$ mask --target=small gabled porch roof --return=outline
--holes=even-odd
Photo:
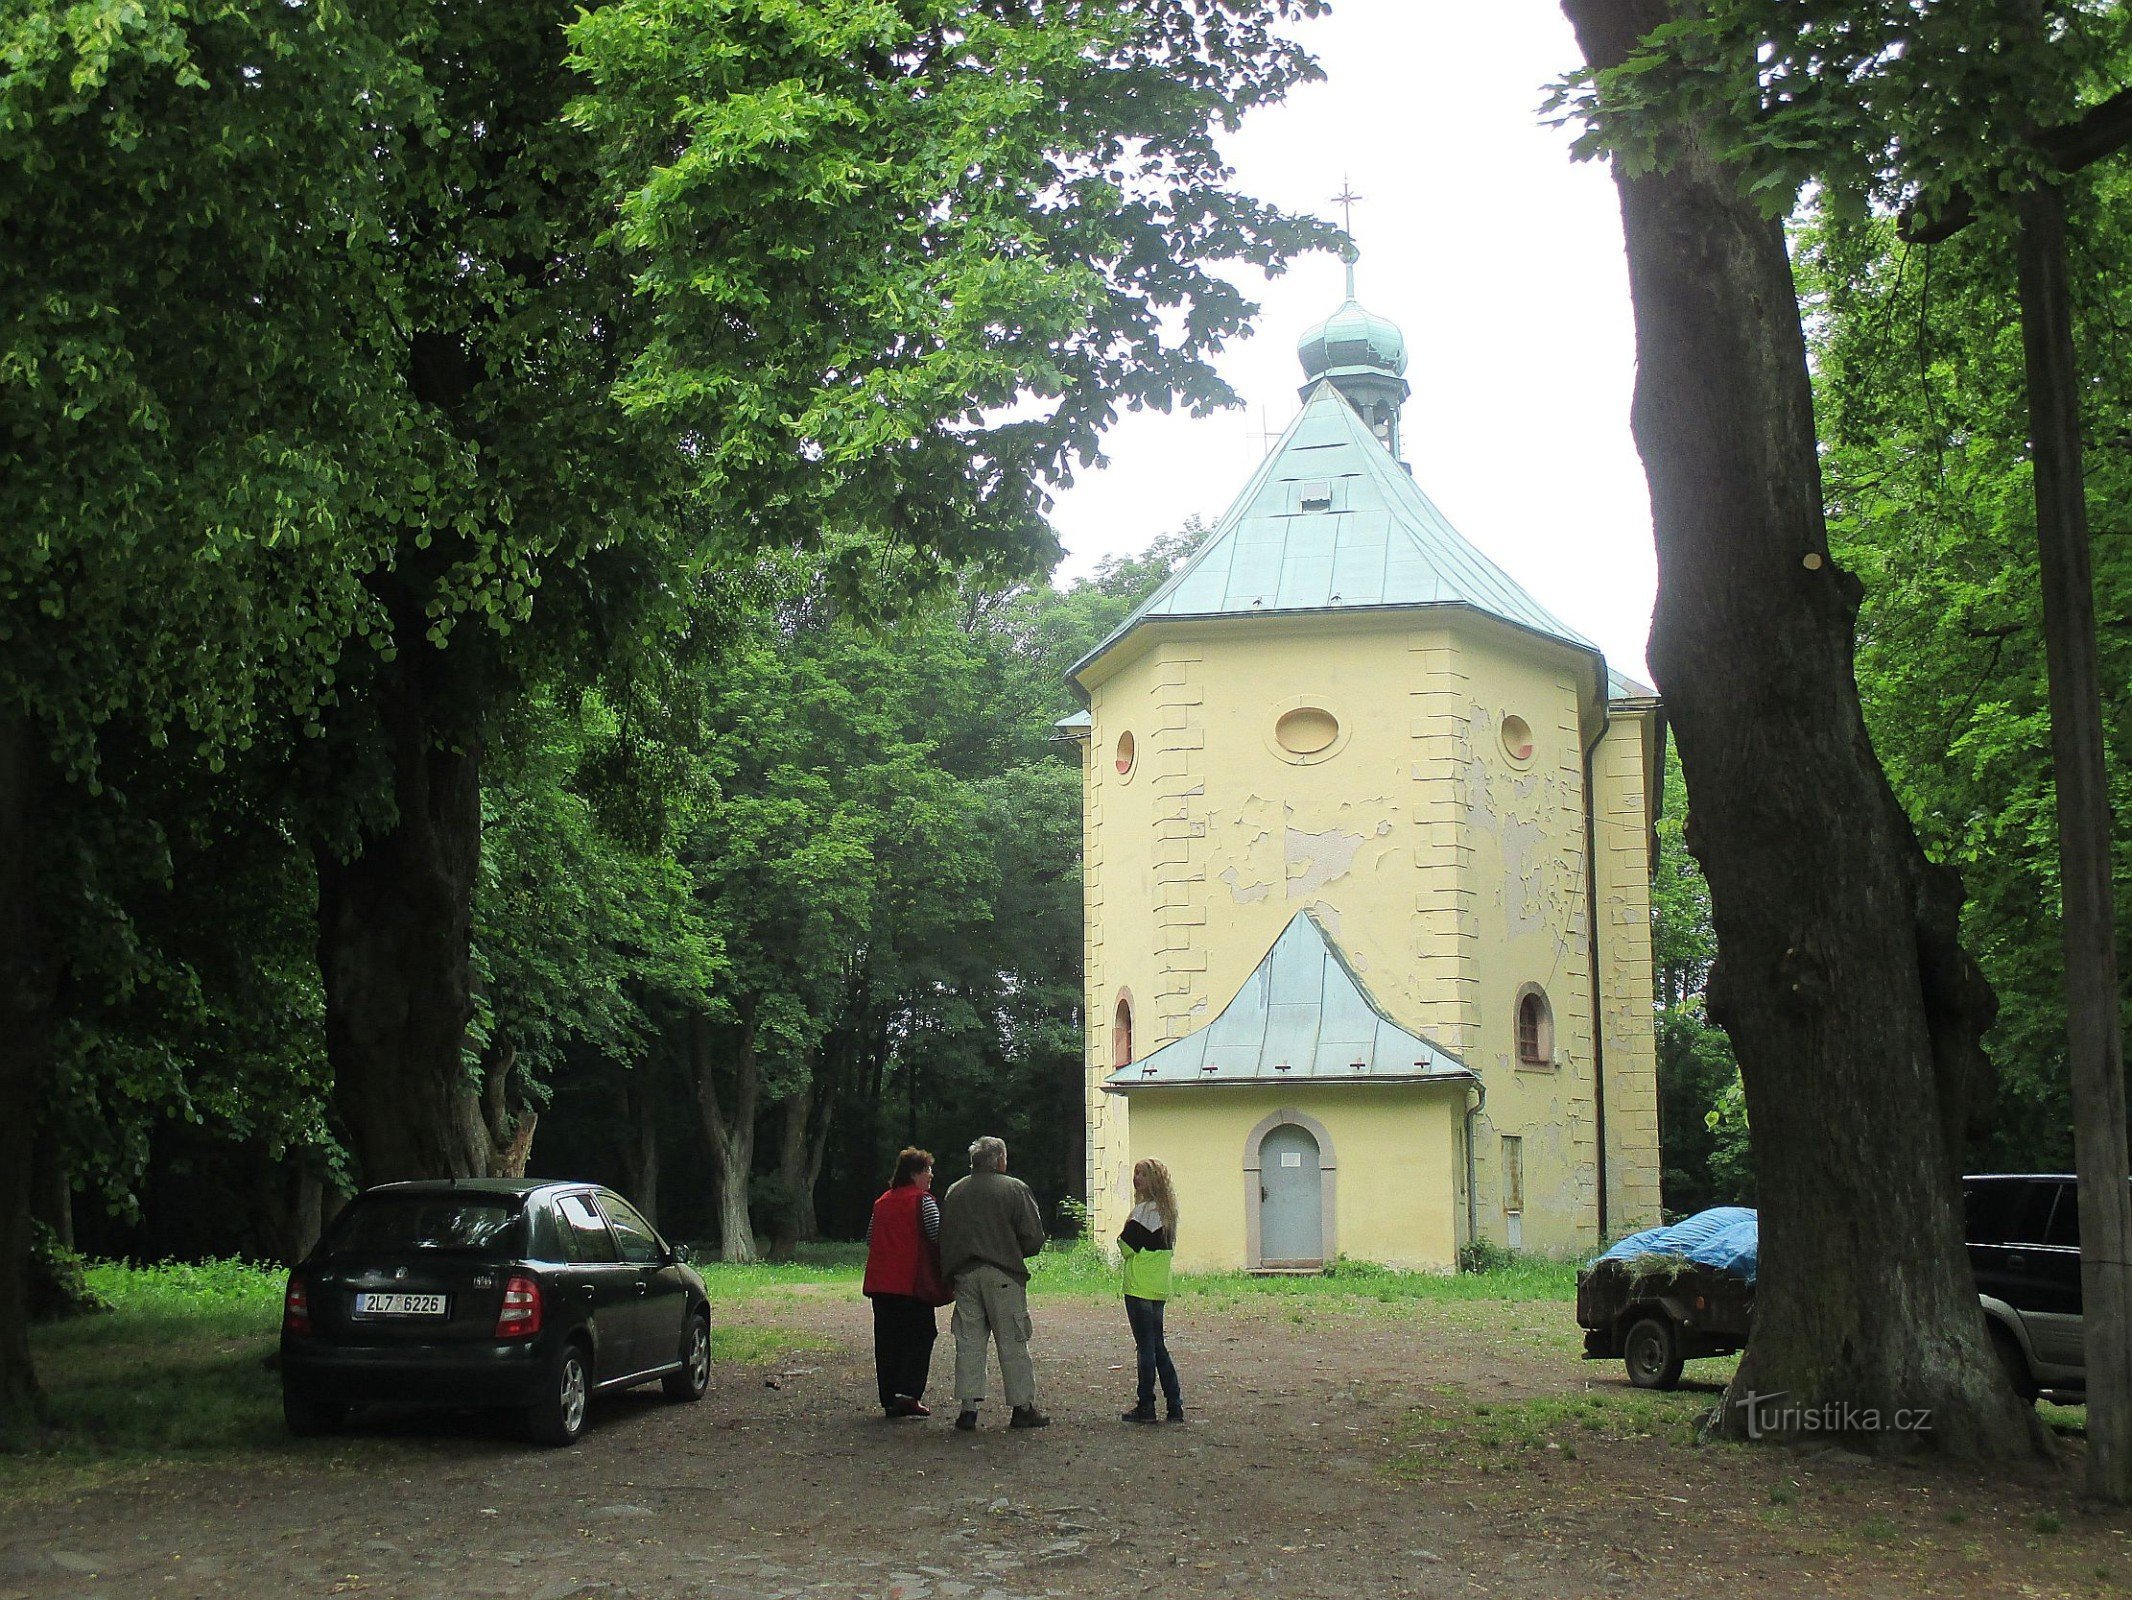
[[[1383,1012],[1314,913],[1299,910],[1221,1013],[1206,1025],[1113,1072],[1103,1085],[1110,1092],[1189,1084],[1472,1082],[1477,1076],[1453,1055],[1394,1022]]]

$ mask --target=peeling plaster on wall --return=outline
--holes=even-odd
[[[1505,870],[1502,891],[1507,931],[1512,937],[1547,925],[1550,910],[1545,879],[1548,865],[1548,829],[1540,823],[1513,816],[1501,820],[1501,846]]]
[[[1265,882],[1243,883],[1238,868],[1231,866],[1220,873],[1220,880],[1227,885],[1233,901],[1239,905],[1249,905],[1265,900],[1271,892],[1271,885]]]
[[[1286,876],[1287,898],[1292,901],[1303,898],[1348,874],[1352,869],[1355,857],[1364,842],[1364,835],[1334,828],[1313,834],[1290,826],[1285,833]]]
[[[1389,819],[1379,820],[1375,830],[1378,837],[1387,837],[1393,830],[1393,825]]]

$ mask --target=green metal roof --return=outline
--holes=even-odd
[[[1610,667],[1608,673],[1609,699],[1614,702],[1637,700],[1654,700],[1660,697],[1655,689]]]
[[[1464,607],[1597,655],[1597,647],[1556,618],[1454,529],[1329,380],[1310,389],[1300,413],[1201,548],[1103,642],[1070,669],[1075,678],[1145,620],[1445,606]]]
[[[1395,1023],[1379,1008],[1336,945],[1309,910],[1299,911],[1223,1011],[1209,1024],[1112,1073],[1104,1087],[1123,1092],[1142,1087],[1186,1084],[1465,1081],[1475,1077],[1458,1059]]]

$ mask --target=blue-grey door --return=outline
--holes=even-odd
[[[1319,1147],[1314,1137],[1303,1127],[1286,1123],[1267,1134],[1260,1149],[1260,1258],[1263,1265],[1318,1264],[1323,1261],[1322,1214],[1322,1182]]]

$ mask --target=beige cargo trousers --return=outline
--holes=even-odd
[[[1005,1399],[1015,1408],[1035,1405],[1034,1374],[1028,1348],[1032,1333],[1025,1286],[996,1266],[978,1263],[957,1276],[951,1326],[956,1340],[954,1395],[964,1410],[975,1409],[987,1396],[987,1338],[996,1343]]]

